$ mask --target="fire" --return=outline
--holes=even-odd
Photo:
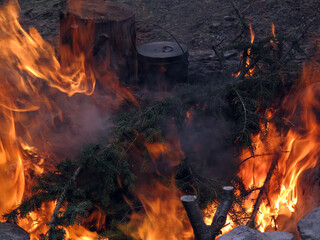
[[[178,240],[183,239],[188,240],[193,238],[193,232],[179,197],[181,194],[175,187],[173,182],[170,188],[158,182],[152,181],[151,183],[138,189],[137,196],[143,205],[144,213],[135,212],[131,217],[130,224],[123,230],[135,239],[150,240],[163,240],[167,239],[172,240]]]
[[[171,127],[165,142],[145,143],[144,144],[154,164],[148,168],[148,172],[145,172],[139,175],[137,186],[134,192],[135,196],[139,199],[141,206],[138,210],[133,208],[133,214],[131,215],[129,224],[120,227],[123,232],[134,239],[141,240],[163,240],[167,239],[172,240],[178,240],[183,239],[188,240],[193,239],[194,235],[186,213],[180,199],[182,192],[175,186],[175,173],[176,167],[185,156],[181,148],[179,139],[177,137],[177,131],[174,124],[169,123],[168,126]]]
[[[204,210],[204,221],[207,225],[211,225],[213,218],[215,214],[216,210],[218,206],[218,204],[214,203],[210,205]],[[221,230],[222,234],[228,233],[230,231],[234,228],[237,227],[237,224],[234,222],[232,220],[230,216],[231,215],[227,215],[227,219],[225,225]]]
[[[247,51],[246,65],[244,66],[247,68],[249,67],[251,62],[249,56],[250,58],[251,53],[251,49],[250,47]],[[250,43],[253,44],[255,37],[251,24],[249,25],[250,33],[250,39],[251,37]],[[254,72],[254,67],[252,68],[250,68],[246,74],[246,76],[252,76]]]
[[[70,105],[70,109],[78,108],[76,105],[72,106],[72,102],[79,98],[79,94],[86,95],[90,102],[100,104],[93,95],[96,83],[95,76],[92,65],[88,64],[88,53],[84,52],[79,49],[72,51],[66,46],[61,46],[60,62],[52,46],[44,40],[35,28],[30,28],[29,32],[25,31],[19,23],[19,4],[14,0],[0,7],[0,45],[1,49],[0,64],[0,119],[1,123],[0,140],[0,192],[0,211],[1,215],[20,204],[22,200],[31,195],[31,187],[34,183],[34,177],[39,176],[55,165],[58,161],[63,160],[55,156],[53,148],[55,143],[45,135],[52,133],[54,128],[64,121],[64,113],[59,106],[63,105]],[[40,234],[46,232],[56,203],[48,203],[43,205],[39,211],[31,213],[26,219],[19,220],[20,225],[30,233],[32,240],[40,239]],[[104,86],[110,85],[110,91],[114,95],[103,98],[103,102],[111,98],[122,100],[123,96],[133,98],[128,91],[120,86],[112,72],[108,77],[104,71],[99,76]],[[94,239],[98,235],[78,226],[66,229],[68,237],[85,240]],[[61,99],[65,100],[64,104],[58,103]]]
[[[252,27],[251,23],[249,26],[250,32],[250,40],[251,44],[253,44],[255,37],[255,35],[252,28]]]
[[[248,48],[246,54],[246,58],[242,60],[245,60],[245,68],[247,68],[249,67],[251,62],[250,58],[251,52],[251,48]],[[255,35],[251,24],[249,25],[250,35],[250,40],[251,46],[254,43]],[[244,75],[247,77],[252,76],[255,70],[255,68],[253,67],[248,70],[248,72]],[[233,73],[232,76],[236,78],[240,76],[241,72],[240,70],[238,73]]]
[[[272,228],[276,229],[281,226],[278,222],[286,219],[293,218],[295,214],[300,216],[311,210],[314,206],[302,204],[304,194],[301,188],[303,179],[307,171],[313,169],[317,166],[320,149],[319,144],[319,126],[317,114],[320,106],[319,96],[320,92],[320,85],[314,81],[319,79],[320,75],[315,66],[311,67],[305,67],[303,71],[302,80],[305,84],[305,88],[301,90],[294,96],[288,96],[283,105],[284,110],[290,113],[286,120],[293,125],[289,131],[285,132],[279,132],[274,123],[270,122],[267,126],[267,135],[260,134],[254,137],[255,148],[253,156],[250,150],[244,150],[241,157],[244,161],[240,168],[239,175],[247,187],[252,189],[257,188],[246,201],[247,208],[251,209],[259,193],[259,189],[263,186],[268,172],[273,161],[276,161],[276,167],[270,180],[270,183],[256,218],[256,222],[260,230],[264,231]],[[299,209],[297,207],[300,202]]]
[[[39,87],[45,83],[52,87],[57,89],[71,96],[78,93],[92,94],[95,86],[95,80],[91,74],[85,68],[84,59],[84,55],[80,54],[78,58],[73,59],[73,64],[65,68],[61,66],[55,54],[54,48],[42,38],[35,28],[30,28],[29,34],[22,28],[18,21],[19,13],[18,15],[17,3],[12,2],[0,9],[0,45],[3,47],[1,56],[2,72],[7,73],[4,80],[9,89],[17,88],[21,93],[30,94],[35,91],[39,91]],[[27,101],[20,103],[23,107],[19,106],[17,102],[13,101],[10,95],[1,92],[2,97],[1,106],[13,111],[33,111],[39,109],[38,106]]]
[[[4,213],[20,204],[24,197],[32,195],[30,188],[34,183],[33,176],[38,176],[53,168],[59,159],[51,149],[54,144],[47,139],[46,134],[60,122],[64,122],[64,113],[55,100],[56,95],[64,94],[61,98],[68,103],[69,99],[65,95],[73,99],[81,93],[92,97],[92,101],[100,103],[94,95],[96,81],[94,76],[98,77],[102,86],[109,89],[116,101],[125,97],[134,100],[131,94],[125,89],[120,87],[115,75],[108,71],[108,67],[102,63],[99,67],[98,71],[94,71],[89,62],[93,60],[88,52],[83,52],[81,47],[91,41],[90,37],[80,35],[77,27],[74,31],[74,39],[79,42],[73,45],[75,49],[71,50],[66,46],[60,46],[60,62],[56,56],[54,48],[42,38],[35,28],[31,28],[28,34],[20,25],[18,19],[19,6],[17,2],[12,1],[0,9],[0,45],[2,49],[0,69],[1,73],[0,80],[0,112],[2,127],[0,133],[0,191],[5,194],[0,195],[0,214]],[[144,207],[147,214],[143,221],[138,214],[132,216],[133,221],[140,219],[141,225],[136,232],[130,232],[134,236],[145,239],[189,239],[193,237],[193,233],[179,198],[180,192],[174,187],[165,186],[158,181],[148,186],[142,186],[136,193]],[[24,219],[19,220],[19,225],[29,232],[32,240],[40,240],[40,234],[44,234],[48,229],[46,223],[50,222],[52,215],[57,203],[51,202],[45,204],[37,211],[31,213]],[[164,158],[172,169],[185,156],[180,147],[180,142],[168,139],[168,143],[144,143],[155,163],[158,158]],[[86,240],[96,239],[97,234],[89,231],[83,227],[77,225],[66,229],[67,238]],[[145,195],[143,189],[146,189],[149,194]],[[102,221],[103,217],[94,216],[98,219]],[[169,224],[173,228],[165,228]]]
[[[62,93],[71,98],[80,93],[89,96],[93,95],[96,83],[94,69],[87,63],[88,54],[77,49],[75,54],[62,45],[61,65],[53,47],[41,37],[35,28],[31,28],[28,34],[19,24],[18,3],[12,1],[0,9],[0,46],[1,50],[0,65],[0,117],[1,121],[0,144],[0,214],[4,213],[21,203],[24,197],[29,196],[33,175],[39,176],[54,165],[46,162],[49,154],[37,149],[34,145],[49,145],[49,151],[51,143],[44,137],[39,125],[44,124],[46,131],[55,125],[55,119],[63,121],[63,113],[58,104],[53,100],[54,96]],[[289,113],[288,122],[295,122],[295,127],[284,133],[278,131],[274,123],[270,122],[266,127],[267,134],[254,135],[255,148],[253,157],[251,151],[245,149],[240,156],[243,161],[240,167],[239,175],[247,187],[253,191],[246,201],[247,209],[252,208],[273,161],[277,162],[275,170],[255,221],[263,232],[271,227],[277,228],[279,216],[285,216],[288,220],[297,210],[297,206],[302,196],[299,186],[301,179],[308,169],[317,167],[320,148],[319,127],[316,110],[320,108],[320,85],[314,81],[320,78],[319,72],[315,68],[305,67],[303,74],[303,79],[307,87],[298,93],[295,98],[289,96],[284,105]],[[181,194],[172,183],[166,185],[158,181],[151,181],[137,189],[136,194],[142,204],[144,211],[143,215],[139,212],[134,213],[128,226],[128,232],[133,238],[145,240],[162,239],[176,240],[181,239],[192,239],[193,233],[179,198]],[[32,240],[40,239],[39,235],[48,229],[47,222],[49,222],[56,204],[52,202],[43,205],[39,211],[31,213],[26,219],[20,220],[20,225],[30,233]],[[169,144],[161,143],[144,143],[154,163],[161,157],[167,157],[170,168],[176,166],[184,155],[180,147],[180,142],[168,140]],[[102,87],[109,88],[118,100],[124,95],[134,101],[134,99],[126,89],[120,87],[113,74],[106,75],[105,71],[99,75]],[[66,229],[68,239],[92,240],[98,236],[79,225]],[[214,204],[206,212],[205,222],[209,225],[214,213]],[[228,216],[227,223],[224,232],[231,230],[235,225]],[[42,123],[44,114],[51,116],[51,121]],[[250,25],[251,45],[254,41],[254,33]],[[37,137],[28,129],[38,130]],[[188,119],[192,118],[192,110],[186,114]],[[246,58],[246,67],[250,66],[250,59]],[[249,69],[248,76],[252,75],[255,69]],[[274,24],[271,31],[275,39]],[[251,53],[250,47],[247,52],[248,57]],[[39,144],[35,139],[44,141]],[[98,101],[93,96],[93,101]],[[297,117],[298,112],[302,113]]]

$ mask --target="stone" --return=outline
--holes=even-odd
[[[234,50],[227,50],[222,54],[224,54],[224,58],[227,59],[238,56],[238,51]]]
[[[221,27],[221,22],[217,21],[213,21],[210,26],[211,29],[215,29],[219,27],[220,25]]]
[[[235,228],[228,233],[223,235],[222,236],[217,239],[219,240],[269,240],[268,237],[259,231],[248,227],[243,225],[240,226]]]
[[[306,215],[298,222],[297,227],[298,225],[298,230],[302,240],[320,240],[320,207],[318,207],[310,212]]]
[[[224,20],[227,21],[235,21],[235,18],[231,16],[227,15],[228,16],[224,16]]]
[[[275,231],[273,232],[269,232],[263,233],[257,230],[242,225],[230,231],[229,233],[225,234],[218,238],[218,240],[292,240],[294,236],[292,234],[288,233]]]
[[[267,232],[263,233],[264,235],[268,237],[268,239],[273,240],[292,240],[294,238],[293,234],[284,232],[273,231],[271,232]]]
[[[25,230],[18,226],[14,224],[8,223],[0,223],[0,239],[3,240],[30,240],[30,236],[29,235]]]

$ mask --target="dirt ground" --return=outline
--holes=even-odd
[[[241,16],[245,17],[252,26],[257,38],[270,35],[271,29],[271,24],[274,23],[276,28],[276,33],[285,36],[296,36],[303,32],[310,20],[315,16],[320,14],[320,1],[290,0],[234,0],[235,8],[232,5],[232,1],[210,0],[127,0],[117,0],[131,6],[136,12],[136,16],[137,20],[142,21],[137,26],[137,31],[138,39],[146,41],[161,37],[160,41],[164,38],[171,39],[164,33],[158,34],[155,29],[144,27],[150,23],[154,23],[168,30],[180,41],[187,44],[190,50],[211,50],[212,45],[225,45],[238,36],[241,30],[241,25],[239,17],[235,9],[239,11]],[[19,0],[22,9],[21,20],[24,26],[35,26],[42,35],[50,41],[54,41],[58,34],[59,14],[60,4],[62,0]],[[312,37],[319,31],[320,25],[315,26],[309,30],[307,36]]]
[[[305,58],[315,53],[314,49],[320,32],[320,2],[316,0],[229,0],[225,1],[215,0],[117,0],[129,5],[135,10],[137,22],[136,26],[137,38],[137,44],[153,41],[173,40],[167,33],[150,24],[156,24],[173,34],[179,42],[187,44],[190,55],[189,78],[189,83],[207,82],[215,78],[219,84],[221,73],[226,72],[221,66],[219,59],[211,47],[214,46],[218,53],[226,58],[225,66],[230,69],[239,64],[239,54],[223,50],[231,43],[245,39],[250,42],[250,33],[241,34],[243,29],[241,21],[242,17],[251,25],[257,39],[271,35],[271,24],[275,23],[276,35],[289,39],[287,49],[291,44],[290,40],[300,38],[299,43],[303,45],[304,53],[298,53],[299,62],[303,62]],[[31,26],[35,26],[43,37],[57,47],[59,31],[59,13],[63,0],[19,0],[21,7],[21,24],[27,29]]]
[[[239,64],[239,53],[230,51],[221,51],[231,43],[243,39],[250,42],[250,33],[241,34],[243,27],[240,18],[245,18],[247,22],[251,24],[257,39],[271,35],[271,26],[274,22],[276,35],[284,37],[289,40],[285,48],[289,48],[293,40],[298,38],[303,47],[304,53],[296,54],[297,61],[303,63],[305,59],[316,53],[313,48],[317,43],[318,36],[320,32],[320,1],[316,0],[229,0],[225,1],[217,0],[120,0],[135,9],[137,22],[136,28],[138,44],[145,42],[157,40],[172,40],[168,34],[151,27],[150,23],[156,24],[170,32],[181,42],[187,44],[190,53],[189,62],[189,83],[193,84],[210,83],[216,86],[223,86],[229,81],[233,80],[231,74]],[[26,29],[31,26],[36,27],[42,36],[57,47],[59,32],[59,13],[63,0],[19,0],[21,7],[21,23]],[[222,67],[216,54],[213,50],[212,45],[227,59]]]

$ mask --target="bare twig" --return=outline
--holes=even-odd
[[[282,117],[282,119],[283,119],[285,124],[288,125],[289,124],[293,127],[295,127],[295,124],[291,122],[288,118]]]
[[[216,55],[219,61],[221,69],[222,68],[223,69],[224,68],[223,59],[219,52],[216,48],[214,44],[212,47],[212,48]]]
[[[245,105],[240,95],[236,89],[234,87],[233,89],[236,93],[242,105],[244,112],[244,124],[243,128],[241,132],[244,133],[245,133],[246,128],[247,124],[247,110]]]
[[[259,188],[255,188],[251,189],[250,190],[246,192],[246,196],[250,195],[252,192],[257,191],[262,189],[260,186]]]
[[[317,17],[313,17],[315,18],[310,19],[306,26],[304,30],[297,39],[293,42],[292,43],[290,47],[285,54],[281,57],[280,62],[284,62],[291,52],[294,47],[297,43],[298,42],[305,37],[305,35],[308,31],[311,26],[315,23],[316,23],[319,18]]]
[[[233,0],[230,0],[230,2],[235,12],[239,19],[243,29],[241,32],[240,36],[244,33],[248,33],[249,27],[245,22],[245,18],[240,11],[239,8],[238,8]]]
[[[265,193],[269,186],[271,178],[276,167],[278,162],[278,153],[274,158],[269,169],[268,173],[264,183],[260,190],[258,197],[255,203],[253,211],[249,221],[248,220],[247,226],[252,226],[254,222],[260,206],[262,202],[263,197]]]
[[[268,154],[261,154],[253,155],[241,161],[238,166],[240,166],[247,161],[252,158],[259,157],[268,156],[275,155],[271,153],[266,153]]]
[[[257,63],[260,59],[261,58],[256,57],[258,58],[256,58],[242,71],[241,72],[239,76],[234,79],[238,80],[242,78],[247,74],[250,69],[254,68]]]
[[[230,0],[230,2],[235,11],[237,15],[240,20],[244,18],[242,14],[240,12],[238,8],[233,0]]]

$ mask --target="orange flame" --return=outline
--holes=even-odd
[[[61,92],[70,97],[80,93],[87,95],[92,95],[95,89],[96,80],[91,66],[86,63],[87,59],[86,53],[79,50],[72,52],[62,45],[61,61],[65,64],[60,64],[53,48],[48,42],[44,41],[35,28],[30,28],[29,33],[24,30],[18,22],[19,8],[17,1],[11,1],[0,8],[0,45],[1,49],[0,66],[0,119],[1,123],[0,138],[0,192],[0,211],[1,215],[20,204],[23,198],[31,195],[30,187],[33,183],[33,178],[42,174],[54,164],[48,162],[47,157],[38,153],[39,152],[34,146],[36,139],[44,141],[39,145],[47,145],[46,149],[50,149],[50,142],[46,141],[41,129],[48,131],[54,126],[56,120],[63,121],[63,114],[54,99],[56,95]],[[48,228],[46,224],[51,218],[55,203],[46,203],[39,210],[28,215],[27,218],[19,221],[20,225],[29,231],[32,240],[40,239],[40,234],[45,233]],[[113,74],[108,79],[105,72],[99,76],[106,86],[110,83],[113,95],[120,98],[124,95],[129,98],[134,99],[126,89],[120,87]],[[67,235],[75,239],[94,239],[98,235],[78,226],[66,229]],[[51,115],[52,119],[43,118],[43,114]]]
[[[130,224],[123,230],[135,239],[148,240],[162,240],[169,239],[167,240],[193,239],[193,232],[179,197],[179,191],[175,188],[173,183],[172,187],[167,187],[160,183],[152,181],[149,185],[144,186],[138,190],[137,196],[141,202],[146,213],[142,214],[138,212],[132,215]]]
[[[249,67],[251,62],[249,57],[251,54],[251,49],[250,47],[247,51],[246,67],[246,68]],[[255,36],[252,28],[251,23],[249,26],[250,31],[250,35],[251,41],[250,39],[251,44],[253,44]],[[252,76],[254,72],[254,67],[250,69],[249,69],[247,74],[245,75],[248,76]]]
[[[207,225],[211,225],[212,221],[218,206],[218,204],[214,203],[210,205],[204,210],[204,221]],[[223,228],[221,230],[222,234],[228,233],[230,231],[234,228],[237,227],[237,224],[234,222],[232,220],[230,216],[231,215],[227,215],[227,219],[225,224]]]
[[[255,37],[255,35],[252,28],[252,26],[250,23],[249,27],[250,31],[250,35],[251,41],[250,39],[251,44],[253,44]]]
[[[272,35],[275,39],[276,37],[275,30],[275,26],[273,22],[271,26],[272,31]]]
[[[247,51],[247,53],[245,65],[246,68],[249,67],[251,62],[249,56],[250,58],[251,53],[251,49],[250,47]],[[251,24],[249,25],[250,33],[250,43],[253,44],[255,37],[255,35]],[[249,69],[247,73],[244,75],[247,77],[252,76],[255,70],[254,67],[250,69]],[[240,70],[238,73],[233,73],[232,76],[236,78],[239,76],[240,76],[241,72]]]
[[[1,50],[0,65],[0,108],[1,129],[0,134],[0,189],[2,193],[0,197],[0,213],[4,213],[22,202],[25,191],[25,178],[30,177],[24,172],[32,170],[37,175],[42,174],[45,170],[44,158],[37,154],[37,150],[26,142],[32,142],[33,137],[27,130],[25,120],[31,121],[26,113],[33,114],[38,111],[51,110],[53,115],[59,119],[63,119],[61,112],[55,103],[45,93],[56,94],[55,89],[70,96],[80,93],[92,95],[94,91],[96,81],[91,67],[86,64],[86,55],[80,51],[67,56],[61,56],[62,60],[67,65],[60,65],[53,48],[50,44],[43,40],[35,28],[31,28],[29,34],[21,27],[18,21],[18,4],[14,1],[0,8],[0,46]],[[298,187],[304,172],[317,166],[320,147],[317,115],[314,110],[320,108],[319,94],[320,90],[320,85],[316,83],[298,94],[294,100],[290,99],[296,104],[287,104],[292,112],[296,112],[297,102],[301,105],[300,127],[292,129],[284,135],[278,132],[273,123],[268,124],[268,136],[260,135],[254,136],[256,157],[252,157],[242,164],[239,173],[247,187],[258,188],[263,185],[268,170],[275,155],[278,162],[275,175],[271,178],[270,185],[267,195],[260,207],[256,220],[261,230],[278,225],[276,221],[280,215],[290,217],[297,209],[296,207],[302,195]],[[130,231],[131,236],[137,239],[149,240],[154,239],[191,239],[193,235],[179,198],[180,192],[174,187],[167,187],[157,182],[138,188],[137,193],[146,213],[145,218],[136,212],[132,217],[132,222],[138,222],[139,227],[134,231]],[[39,212],[33,212],[26,219],[19,221],[31,234],[31,240],[39,240],[39,234],[47,229],[44,223],[49,222],[56,203],[49,203],[42,206]],[[179,143],[167,145],[162,143],[150,144],[145,143],[154,161],[165,154],[169,157],[172,166],[176,165],[183,155]],[[76,239],[91,240],[98,235],[78,226],[66,229],[68,237]],[[320,74],[315,69],[305,68],[303,74],[304,83],[312,84],[313,79],[320,79]],[[120,88],[118,81],[113,81],[114,75],[107,76],[100,74],[106,81],[101,83],[105,87],[110,84],[116,95],[121,95],[115,90]],[[252,207],[258,191],[254,191],[252,195],[246,201],[248,209]],[[40,160],[35,164],[23,154],[27,152]],[[244,150],[240,158],[245,159],[251,157],[251,151]],[[254,40],[254,33],[250,25],[251,45]],[[133,98],[127,90],[123,89],[121,93]],[[247,59],[246,65],[249,66],[251,60]],[[230,220],[230,229],[234,226]],[[248,49],[248,57],[252,49]],[[274,26],[272,32],[275,37]],[[205,222],[209,223],[208,217]]]
[[[295,123],[293,127],[286,133],[279,133],[274,123],[269,123],[266,136],[261,135],[254,136],[255,148],[254,153],[256,154],[250,159],[251,152],[245,149],[242,154],[242,159],[248,159],[241,166],[239,174],[245,184],[249,188],[258,188],[262,186],[272,161],[276,158],[277,164],[266,195],[260,207],[256,220],[260,230],[264,231],[273,228],[284,227],[279,224],[279,220],[284,225],[285,219],[294,218],[295,214],[301,217],[317,205],[306,205],[302,204],[303,200],[302,182],[306,172],[315,168],[318,163],[318,157],[320,150],[319,146],[320,142],[318,134],[319,128],[317,113],[320,107],[319,95],[320,93],[320,86],[317,82],[301,90],[294,96],[290,96],[285,100],[284,107],[286,111],[291,112],[286,122]],[[310,84],[310,79],[319,79],[320,76],[319,71],[311,67],[305,67],[303,71],[303,82]],[[246,202],[246,206],[250,209],[253,205],[259,191],[255,191]],[[297,212],[297,206],[300,201],[300,206]]]

